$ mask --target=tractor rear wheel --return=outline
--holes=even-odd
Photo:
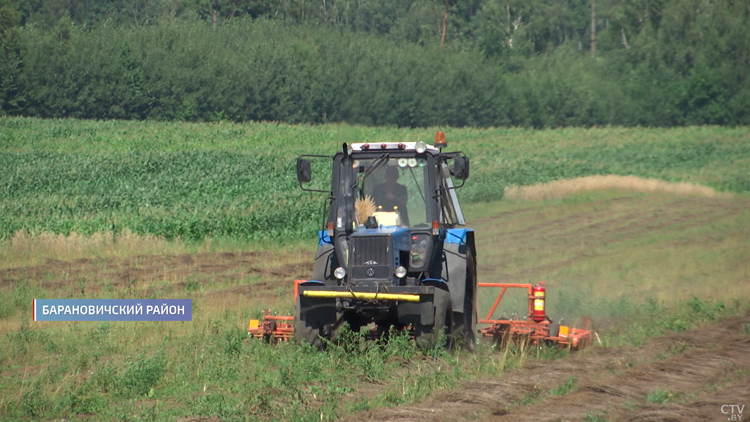
[[[433,300],[435,316],[434,317],[434,323],[431,325],[415,324],[415,339],[417,346],[423,350],[430,350],[439,347],[443,347],[447,350],[451,351],[453,344],[453,338],[451,334],[453,323],[452,318],[453,314],[452,309],[450,295],[447,289],[441,286],[435,286]]]

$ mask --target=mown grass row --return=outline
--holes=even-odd
[[[363,142],[433,140],[435,130],[355,127],[332,125],[308,127],[263,123],[234,124],[230,123],[205,124],[0,118],[0,238],[7,239],[17,231],[91,234],[97,232],[129,229],[136,233],[194,240],[210,237],[228,237],[248,240],[312,238],[321,224],[323,196],[304,193],[297,186],[294,174],[295,157],[303,153],[334,154],[343,142]],[[520,129],[446,129],[451,149],[464,150],[472,159],[472,178],[458,194],[465,204],[502,198],[505,187],[599,174],[619,174],[700,183],[723,191],[750,192],[750,176],[746,171],[750,158],[750,131],[746,128],[695,127],[675,129],[627,129],[615,128],[532,131]],[[314,174],[318,188],[327,186],[330,168],[321,163]]]

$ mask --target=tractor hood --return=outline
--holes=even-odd
[[[355,230],[349,238],[349,268],[347,272],[349,276],[348,282],[353,285],[390,284],[398,284],[399,280],[394,277],[394,272],[397,267],[408,264],[408,259],[410,251],[410,232],[407,228],[390,227],[372,228],[360,228]]]

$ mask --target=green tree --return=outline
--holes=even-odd
[[[9,31],[20,23],[20,13],[14,0],[0,0],[0,36],[4,36]]]

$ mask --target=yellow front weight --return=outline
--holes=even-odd
[[[362,300],[390,300],[395,301],[420,302],[420,296],[416,294],[398,294],[382,293],[360,292],[328,291],[307,290],[303,292],[303,296],[321,298],[352,298]]]

